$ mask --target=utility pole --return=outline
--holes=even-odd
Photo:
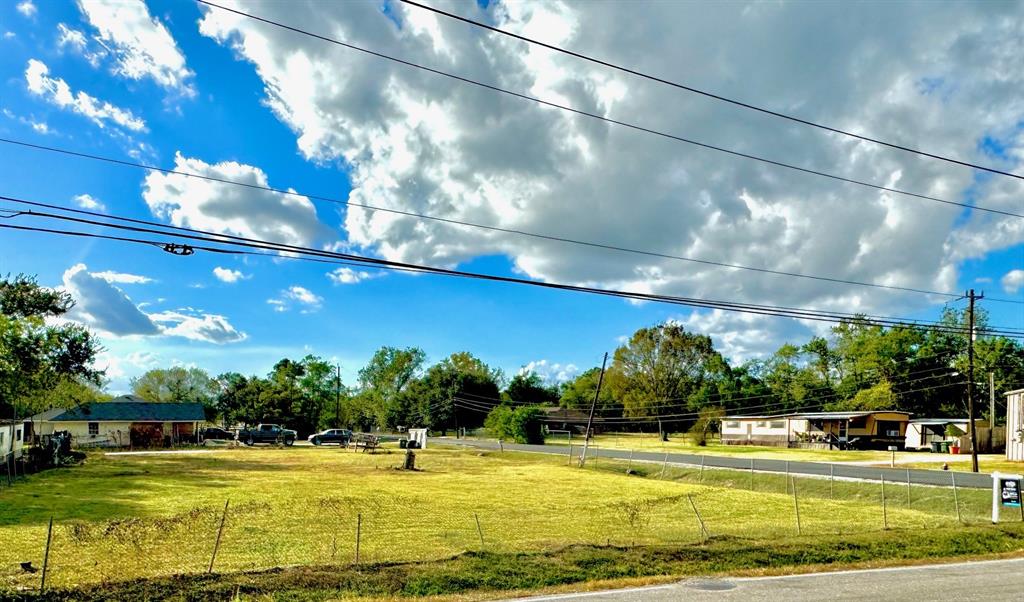
[[[340,413],[341,387],[340,364],[336,364],[336,413],[335,428],[341,428]]]
[[[605,352],[598,384],[595,393],[590,410],[586,429],[583,449],[579,464],[580,469],[584,467],[586,459],[589,442],[591,437],[592,425],[596,406],[599,396],[603,381],[608,354],[609,353]]]
[[[976,295],[974,289],[970,289],[967,294],[969,302],[968,309],[968,365],[967,386],[968,408],[970,431],[972,463],[972,472],[978,473],[979,469],[977,449],[977,438],[975,421],[974,398],[974,351],[975,301],[984,297]]]
[[[994,441],[994,430],[996,426],[996,411],[995,402],[996,398],[994,380],[994,372],[989,372],[988,375],[990,409],[989,416],[989,453],[993,453]]]

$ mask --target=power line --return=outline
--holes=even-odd
[[[455,80],[579,115],[707,149],[796,171],[883,191],[959,207],[1015,217],[1024,218],[1024,214],[1020,214],[941,198],[890,187],[809,168],[802,167],[756,155],[733,150],[624,121],[613,119],[608,117],[489,84],[375,51],[242,11],[222,6],[206,0],[195,0],[199,3],[270,25],[401,64]]]
[[[362,265],[391,269],[396,268],[421,272],[525,285],[560,290],[571,291],[697,307],[828,322],[862,321],[867,323],[899,327],[915,327],[899,318],[877,317],[867,318],[859,315],[798,308],[719,301],[570,285],[434,267],[320,250],[230,235],[215,234],[187,228],[154,224],[158,227],[174,229],[179,232],[172,235],[185,239],[288,253],[297,253],[318,258],[338,259]],[[148,228],[107,223],[75,217],[27,211],[21,215],[58,219],[90,225],[166,236],[170,233]],[[965,329],[950,326],[938,325],[930,328],[943,332],[963,334]],[[1024,337],[1024,334],[988,329],[989,333],[1012,337]],[[130,241],[148,244],[169,244],[147,241]],[[34,229],[4,225],[3,227],[26,230]],[[21,200],[13,197],[2,197],[17,202]],[[119,219],[107,214],[106,219]],[[200,250],[209,250],[205,247],[193,247]],[[196,232],[204,235],[189,234],[184,232]],[[88,235],[76,231],[77,236]],[[61,234],[56,229],[49,233]]]
[[[534,39],[475,20],[411,0],[399,0],[406,4],[528,43],[638,77],[754,111],[856,139],[930,158],[987,172],[1024,180],[1022,175],[965,161],[942,155],[936,154],[816,122],[756,105],[649,74]]]
[[[109,163],[172,175],[177,175],[252,189],[374,211],[384,212],[424,220],[429,220],[456,226],[461,226],[607,250],[733,269],[849,285],[954,298],[960,298],[962,294],[949,292],[857,281],[833,277],[778,270],[637,249],[622,246],[570,238],[562,236],[538,233],[512,228],[489,225],[401,210],[387,208],[320,195],[307,194],[299,191],[241,182],[185,171],[166,168],[94,154],[75,151],[58,147],[36,144],[14,139],[0,138],[0,142],[63,155]],[[1003,303],[1024,304],[1022,300],[999,298],[994,297],[986,300]],[[87,212],[93,215],[106,215],[98,212]]]

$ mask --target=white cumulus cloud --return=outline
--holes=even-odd
[[[106,206],[98,199],[86,193],[75,195],[71,200],[78,206],[85,209],[104,212],[106,211]]]
[[[62,288],[71,294],[76,304],[67,315],[68,319],[79,322],[108,336],[116,337],[137,336],[168,336],[219,344],[239,342],[246,339],[247,335],[234,327],[227,318],[221,315],[206,313],[189,308],[177,311],[167,311],[148,314],[113,283],[141,283],[148,280],[143,277],[115,272],[90,273],[86,265],[79,263],[64,271]]]
[[[78,4],[81,11],[98,33],[98,39],[116,57],[117,65],[114,72],[129,79],[138,80],[150,78],[160,85],[186,96],[195,96],[195,89],[191,82],[195,74],[187,67],[185,57],[164,24],[150,14],[145,2],[126,2],[122,0],[79,0]]]
[[[1023,288],[1024,288],[1024,270],[1020,269],[1014,269],[1005,274],[1001,279],[1000,282],[1005,292],[1009,294],[1015,294]]]
[[[313,162],[342,161],[350,167],[350,201],[672,255],[897,286],[956,291],[962,261],[1024,244],[1024,219],[974,212],[808,176],[670,141],[460,83],[273,28],[215,9],[202,8],[201,33],[232,49],[262,79],[267,106],[294,132],[298,151]],[[1019,5],[887,3],[883,8],[832,4],[645,3],[640,11],[618,3],[576,3],[542,0],[458,5],[469,16],[547,41],[818,121],[1018,172],[1024,162],[1024,71],[1019,68]],[[234,4],[266,17],[573,107],[752,154],[930,195],[1018,212],[1024,184],[1009,178],[978,178],[963,169],[737,109],[466,26],[401,4],[281,4],[241,0]],[[486,255],[506,255],[520,273],[534,279],[665,294],[894,315],[932,308],[940,299],[587,248],[349,207],[344,215],[349,244],[372,249],[387,259],[452,266]],[[734,354],[747,358],[772,345],[798,325],[744,324],[702,314],[706,330],[730,339]],[[986,138],[1006,149],[997,155],[985,151]],[[721,44],[722,28],[744,31]]]
[[[146,284],[156,281],[149,277],[134,274],[109,271],[93,272],[92,276],[100,278],[110,283],[125,284]]]
[[[89,119],[98,126],[103,128],[111,124],[136,132],[146,130],[145,122],[130,111],[94,97],[83,91],[73,93],[70,87],[63,79],[50,77],[48,65],[36,59],[29,59],[25,74],[28,90],[60,108],[75,112]]]
[[[24,16],[29,18],[33,17],[37,14],[38,10],[34,3],[30,0],[24,0],[16,5],[16,10]]]
[[[544,382],[549,383],[556,384],[568,381],[575,377],[580,371],[578,367],[572,363],[564,364],[549,361],[545,359],[532,361],[520,368],[520,373],[527,374],[531,372],[536,373]]]
[[[294,285],[282,291],[277,298],[268,299],[267,303],[271,305],[275,311],[280,312],[286,311],[293,307],[299,306],[301,313],[311,313],[320,309],[323,302],[323,298],[304,287],[298,285]]]
[[[342,267],[332,271],[327,275],[331,281],[337,284],[355,284],[365,280],[377,278],[384,274],[371,272],[363,270],[357,270],[347,267]]]
[[[313,205],[307,197],[255,189],[182,175],[153,172],[146,176],[143,187],[143,197],[152,212],[176,225],[294,245],[307,246],[327,234],[327,228],[319,222]],[[258,187],[269,187],[268,176],[260,168],[231,161],[210,164],[196,158],[187,158],[177,153],[174,170]]]
[[[218,266],[213,269],[214,276],[219,280],[226,283],[234,283],[249,277],[239,270],[234,270]]]

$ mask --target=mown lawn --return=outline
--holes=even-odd
[[[419,451],[417,473],[396,470],[403,456],[395,450],[373,455],[321,448],[229,449],[200,455],[121,456],[93,454],[83,466],[36,474],[0,492],[0,588],[37,587],[39,575],[21,571],[19,562],[41,565],[48,519],[55,518],[49,582],[58,588],[207,571],[226,500],[230,504],[215,568],[217,572],[255,571],[282,566],[349,566],[354,560],[358,527],[361,563],[441,560],[467,552],[505,555],[519,553],[541,554],[571,546],[689,546],[705,539],[692,507],[697,508],[712,539],[738,538],[750,545],[883,534],[885,525],[898,540],[958,525],[949,489],[915,487],[908,507],[894,484],[883,516],[878,485],[797,479],[798,500],[782,477],[756,474],[753,491],[743,472],[669,469],[663,478],[657,465],[633,465],[628,476],[625,464],[602,459],[583,471],[566,466],[563,457],[439,448]],[[959,501],[965,521],[984,522],[987,493],[962,491]],[[800,534],[797,538],[796,507],[800,512]]]

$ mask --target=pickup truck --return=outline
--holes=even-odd
[[[282,443],[287,446],[291,446],[294,442],[297,436],[297,432],[293,430],[285,429],[279,425],[273,424],[260,424],[253,429],[249,429],[241,430],[238,434],[238,440],[250,446],[259,443]]]

